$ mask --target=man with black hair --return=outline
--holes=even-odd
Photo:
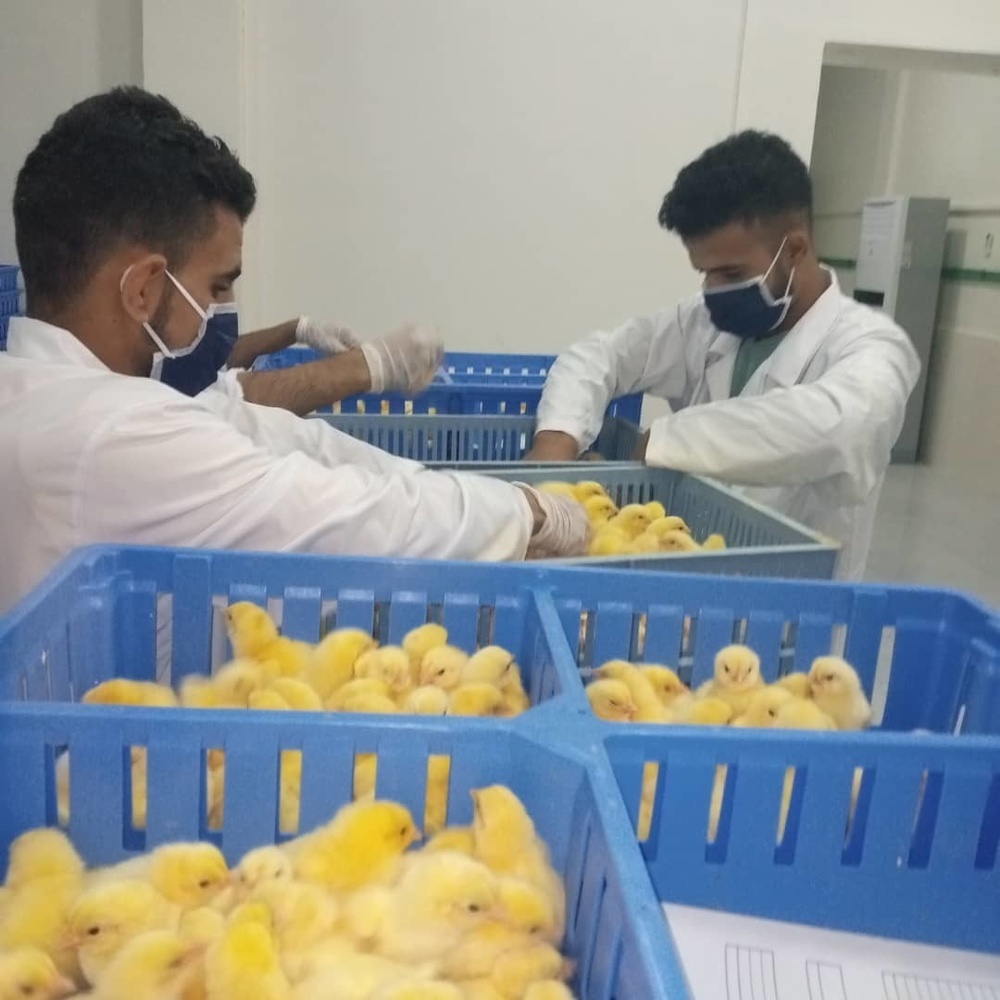
[[[38,581],[75,547],[102,542],[240,549],[515,561],[528,555],[576,554],[586,547],[588,524],[579,505],[494,479],[425,470],[335,431],[321,421],[303,420],[282,409],[256,405],[224,392],[201,392],[229,356],[238,327],[232,290],[241,270],[243,227],[256,202],[255,181],[221,140],[210,138],[165,99],[134,88],[121,88],[83,101],[61,115],[29,154],[17,178],[14,199],[15,238],[25,283],[28,316],[10,324],[7,352],[0,359],[0,613]]]
[[[890,318],[842,294],[834,274],[819,263],[812,239],[812,189],[807,167],[782,138],[764,132],[743,131],[712,147],[681,170],[659,213],[660,225],[681,237],[694,268],[703,275],[703,294],[652,316],[632,320],[612,332],[597,332],[563,353],[552,367],[539,409],[531,460],[573,461],[595,441],[608,403],[617,396],[644,391],[668,401],[672,413],[653,422],[636,455],[650,464],[713,477],[744,487],[751,497],[841,542],[838,577],[860,578],[867,557],[877,502],[892,448],[902,428],[906,403],[919,375],[919,360],[906,334]]]

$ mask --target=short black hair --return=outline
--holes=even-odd
[[[807,166],[785,140],[773,134],[750,129],[733,135],[708,149],[679,172],[673,188],[665,197],[658,218],[661,226],[685,239],[702,236],[735,221],[751,224],[771,220],[790,213],[804,213],[810,224],[812,212],[812,186]]]
[[[59,116],[30,153],[18,174],[13,201],[16,246],[25,285],[29,311],[62,308],[81,292],[108,256],[124,243],[137,242],[165,255],[171,267],[179,267],[194,244],[213,231],[215,206],[231,209],[243,222],[251,215],[256,199],[255,180],[221,139],[210,137],[165,98],[136,87],[120,87],[84,100]]]

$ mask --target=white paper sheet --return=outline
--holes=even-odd
[[[720,912],[668,904],[664,907],[695,1000],[1000,1000],[1000,956],[940,948],[733,915]]]

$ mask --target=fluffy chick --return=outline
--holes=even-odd
[[[772,686],[784,689],[788,691],[797,698],[808,699],[812,697],[811,686],[809,675],[803,672],[794,672],[777,679]]]
[[[540,980],[555,979],[571,973],[573,968],[553,946],[543,943],[537,943],[526,947],[513,949],[499,955],[488,979],[505,1000],[519,1000],[532,983]]]
[[[523,995],[522,1000],[574,1000],[573,994],[567,985],[560,980],[550,980],[538,981],[530,985]]]
[[[713,533],[706,537],[702,545],[702,549],[708,551],[721,551],[727,549],[727,544],[724,536],[718,533]]]
[[[655,519],[647,530],[651,534],[657,537],[679,531],[690,535],[690,530],[684,519],[675,515],[670,516],[665,516]]]
[[[332,693],[353,678],[356,662],[363,653],[376,647],[377,643],[371,635],[363,630],[354,628],[332,630],[313,650],[303,672],[302,679],[313,688],[325,704]]]
[[[413,629],[404,636],[401,645],[410,657],[412,678],[416,680],[419,675],[420,666],[425,656],[431,649],[448,644],[448,631],[442,625],[430,622]]]
[[[682,698],[677,700],[669,709],[670,717],[669,722],[680,725],[701,725],[716,726],[729,724],[734,714],[731,705],[722,699],[712,696],[707,696],[688,699]]]
[[[463,672],[469,656],[462,650],[450,645],[443,645],[429,650],[421,662],[419,681],[421,685],[432,684],[450,692],[461,683]]]
[[[773,724],[773,728],[782,729],[835,730],[838,728],[833,720],[816,702],[793,697],[779,706]]]
[[[283,697],[275,690],[268,688],[252,692],[248,698],[247,708],[251,710],[276,711],[290,711],[291,707]]]
[[[116,678],[100,684],[86,692],[81,699],[86,704],[139,706],[146,707],[176,707],[178,703],[176,695],[169,687],[152,682],[145,682]]]
[[[595,526],[605,524],[618,513],[618,506],[606,495],[598,495],[586,499],[582,504],[590,522]]]
[[[457,716],[483,717],[500,715],[503,704],[503,693],[491,683],[462,683],[450,693],[448,710],[447,714]]]
[[[168,1000],[182,1000],[190,986],[199,978],[202,949],[186,942],[177,931],[153,931],[139,936],[128,943],[109,965],[102,978],[99,989],[95,995],[98,1000]]]
[[[667,708],[679,698],[690,694],[690,690],[680,679],[676,672],[667,666],[656,664],[640,664],[639,668],[650,684],[662,705]]]
[[[81,970],[87,982],[96,986],[114,957],[130,941],[148,931],[175,929],[179,915],[177,909],[166,901],[148,882],[137,880],[120,880],[96,885],[83,892],[77,899],[68,917],[63,946],[76,951]]]
[[[228,607],[225,612],[228,632],[234,653],[238,658],[247,658],[262,664],[268,663],[273,664],[279,676],[300,677],[314,649],[307,643],[281,636],[275,623],[266,610],[250,602],[239,602]]]
[[[857,673],[847,661],[835,656],[818,657],[810,667],[809,676],[812,697],[820,709],[832,718],[839,730],[860,730],[871,724],[872,710],[863,690]]]
[[[649,679],[636,665],[624,660],[612,660],[602,665],[595,673],[598,678],[619,680],[627,686],[637,709],[634,721],[642,723],[663,723],[669,721],[669,714],[660,701]]]
[[[72,980],[62,974],[48,955],[37,948],[19,948],[0,954],[0,1000],[58,1000],[74,992],[75,986]]]
[[[777,717],[779,708],[784,704],[794,699],[792,692],[786,688],[776,685],[771,685],[763,688],[754,694],[747,704],[745,710],[731,722],[734,727],[747,728],[772,728]]]
[[[648,502],[643,505],[655,523],[656,520],[667,517],[667,512],[665,506],[659,501],[654,500]]]
[[[630,535],[620,528],[609,523],[601,527],[595,532],[588,549],[589,555],[597,557],[635,554],[635,550]]]
[[[357,893],[348,900],[345,913],[348,930],[363,947],[391,960],[416,963],[440,959],[456,947],[466,935],[494,915],[499,902],[499,882],[487,866],[460,853],[440,852],[416,855],[407,866],[394,887],[376,886]]]
[[[388,801],[352,803],[341,808],[329,823],[285,845],[298,878],[322,885],[334,893],[352,892],[368,884],[389,879],[394,875],[402,855],[421,835],[409,811],[402,805]]]
[[[465,996],[459,986],[444,980],[428,980],[424,981],[409,979],[386,985],[371,995],[371,1000],[465,1000]]]
[[[410,692],[402,703],[401,711],[409,714],[441,716],[447,713],[449,698],[448,692],[434,685],[421,685]]]
[[[463,682],[485,682],[500,687],[511,673],[519,673],[514,655],[502,647],[495,645],[491,645],[482,648],[471,655],[463,666],[462,677]]]
[[[322,711],[323,705],[317,693],[306,683],[296,678],[288,677],[278,677],[270,682],[269,689],[282,697],[291,709],[298,711]]]
[[[210,948],[205,959],[205,991],[207,1000],[237,1000],[241,997],[256,1000],[288,1000],[292,995],[291,987],[282,968],[277,949],[269,927],[253,919],[236,919],[226,928],[221,939]]]
[[[387,686],[389,696],[395,698],[403,697],[412,687],[410,656],[402,646],[385,646],[375,649],[366,651],[356,661],[354,670],[356,678],[375,678],[383,681]]]
[[[425,854],[446,851],[455,851],[472,857],[475,853],[475,840],[472,826],[451,826],[443,829],[426,842],[420,853]]]
[[[246,708],[250,694],[264,686],[266,681],[262,665],[250,660],[238,658],[222,666],[209,678],[199,675],[190,675],[182,680],[180,688],[180,702],[183,707],[194,708]]]
[[[608,497],[607,491],[603,485],[595,481],[583,480],[571,485],[570,494],[581,504],[594,497]]]
[[[314,948],[335,933],[340,920],[340,908],[335,899],[321,886],[297,881],[270,881],[262,884],[251,895],[251,901],[265,903],[272,916],[272,933],[286,969],[290,973],[294,967],[301,968]]]
[[[292,882],[294,871],[291,859],[287,853],[277,846],[268,845],[248,851],[241,859],[234,870],[235,881],[244,895],[248,894],[265,885],[276,882],[284,884]]]
[[[689,553],[699,551],[700,547],[691,537],[688,533],[682,530],[675,530],[660,534],[657,539],[660,552],[673,553]]]
[[[639,711],[625,682],[611,678],[594,680],[586,687],[586,693],[594,715],[606,722],[632,722]]]
[[[389,689],[385,681],[377,678],[357,678],[349,681],[333,692],[325,703],[325,708],[329,711],[341,711],[347,701],[359,695],[376,695],[380,697],[389,698]]]
[[[621,508],[618,513],[609,520],[608,524],[620,530],[631,539],[637,538],[646,531],[653,522],[653,518],[647,509],[642,504],[630,504]]]
[[[764,685],[760,672],[760,660],[756,653],[747,646],[735,644],[723,648],[716,656],[714,667],[714,678],[701,686],[698,690],[698,695],[715,697],[727,702],[737,716],[745,711],[750,700]]]
[[[372,1000],[377,991],[406,982],[429,980],[435,973],[434,965],[414,966],[389,959],[377,954],[362,953],[345,946],[339,941],[335,941],[314,958],[303,979],[296,983],[294,1000],[318,1000],[322,998],[341,1000]]]

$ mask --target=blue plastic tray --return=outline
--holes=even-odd
[[[519,461],[530,448],[534,435],[535,420],[533,416],[479,416],[342,414],[318,416],[334,428],[395,455],[423,462],[478,463]],[[592,448],[606,461],[623,461],[631,458],[640,434],[638,427],[620,418],[610,417],[605,422],[599,437]]]
[[[423,393],[413,399],[397,394],[367,394],[347,399],[318,411],[322,413],[409,414],[501,414],[510,416],[535,415],[547,373],[555,359],[553,355],[524,355],[448,353],[443,366],[451,382],[439,378]],[[294,347],[258,358],[253,367],[259,371],[282,369],[324,357],[320,352],[301,347]],[[607,413],[637,423],[641,417],[642,395],[634,395],[612,401]]]
[[[16,291],[18,286],[18,281],[19,267],[16,265],[0,265],[0,293],[7,292]]]
[[[9,317],[20,313],[20,292],[15,289],[12,291],[0,291],[0,317]]]

